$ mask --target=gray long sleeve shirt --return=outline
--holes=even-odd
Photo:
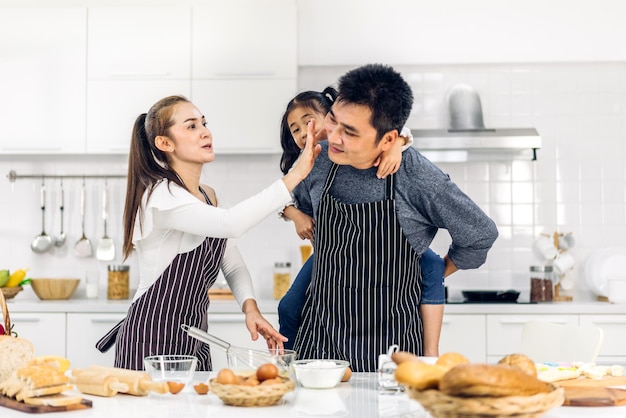
[[[464,193],[450,179],[448,175],[444,173],[415,149],[411,148],[403,152],[401,165],[395,176],[395,199],[399,222],[408,241],[418,254],[422,254],[429,246],[438,230],[442,228],[448,230],[452,239],[448,254],[458,269],[472,269],[481,266],[485,261],[488,252],[498,235],[496,224]],[[385,180],[376,178],[377,167],[366,169],[357,169],[351,166],[340,166],[329,193],[342,203],[351,204],[379,201],[385,198]],[[322,141],[322,150],[311,173],[294,191],[294,195],[297,207],[317,221],[317,211],[328,173],[333,164],[327,156],[328,142]]]

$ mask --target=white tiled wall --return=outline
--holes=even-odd
[[[539,233],[572,232],[578,244],[571,251],[578,263],[570,276],[576,283],[574,295],[579,299],[591,298],[583,277],[584,264],[591,251],[610,246],[626,246],[626,149],[626,63],[601,64],[471,65],[398,67],[414,89],[415,107],[409,121],[410,128],[434,128],[447,126],[445,95],[450,86],[462,82],[472,85],[481,95],[485,125],[489,127],[536,127],[544,140],[537,161],[451,163],[439,164],[463,190],[475,200],[498,223],[500,235],[484,266],[477,270],[457,273],[447,281],[453,293],[461,288],[528,289],[528,266],[542,263],[530,249]],[[30,252],[30,242],[41,230],[41,212],[39,208],[39,179],[19,179],[14,183],[0,179],[0,268],[14,269],[30,265],[32,276],[84,275],[87,270],[98,269],[105,280],[106,263],[90,259],[77,259],[71,252],[37,255]],[[299,263],[298,240],[290,224],[271,215],[238,243],[254,279],[259,297],[271,298],[271,269],[274,261],[291,260],[296,274]],[[279,156],[245,156],[219,155],[219,142],[216,138],[217,159],[205,168],[205,182],[214,186],[223,198],[234,203],[261,189],[280,175],[278,168]],[[127,162],[122,158],[36,158],[0,156],[0,173],[5,174],[14,169],[18,174],[125,174]],[[350,68],[343,67],[306,67],[300,69],[299,88],[321,90]],[[66,229],[70,248],[81,235],[78,199],[81,180],[65,181],[67,202]],[[103,231],[98,209],[104,180],[88,180],[87,235],[95,245]],[[109,232],[121,248],[121,220],[125,180],[110,178],[112,216]],[[58,180],[48,179],[46,185],[49,191],[46,230],[50,235],[59,231]],[[431,246],[443,255],[450,240],[442,232]]]

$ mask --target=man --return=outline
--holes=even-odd
[[[396,140],[410,113],[413,100],[411,89],[401,75],[388,66],[373,64],[354,69],[339,79],[337,99],[324,122],[327,140],[311,174],[294,192],[298,208],[315,218],[314,257],[313,275],[302,315],[302,323],[293,345],[300,358],[336,358],[349,360],[354,371],[376,371],[378,355],[386,352],[389,345],[398,344],[400,348],[420,355],[424,353],[423,332],[436,333],[437,343],[443,312],[443,305],[429,305],[440,310],[438,315],[429,315],[429,324],[423,325],[419,308],[422,288],[419,259],[440,228],[447,229],[453,239],[445,258],[445,277],[460,269],[477,268],[485,262],[487,253],[498,235],[494,222],[440,170],[414,149],[405,150],[399,171],[385,180],[377,179],[374,161]]]

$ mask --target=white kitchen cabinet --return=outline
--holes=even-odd
[[[248,78],[252,77],[295,78],[297,74],[297,16],[295,0],[231,0],[227,1],[208,1],[193,9],[193,45],[192,53],[193,57],[192,78],[196,79],[219,78]]]
[[[89,7],[88,26],[88,79],[130,79],[134,80],[157,79],[189,79],[191,60],[191,9],[187,7],[165,7],[152,6],[148,7]]]
[[[252,341],[248,330],[245,324],[245,317],[243,313],[223,314],[215,314],[209,313],[208,332],[229,343],[233,346],[262,350],[267,348],[265,340],[260,335],[258,341]],[[225,348],[210,343],[211,349],[211,355],[213,370],[217,371],[222,369],[228,367]],[[277,330],[278,328],[278,318],[277,314],[262,314]]]
[[[580,325],[600,327],[603,331],[603,339],[600,351],[596,362],[600,364],[626,364],[626,315],[580,315]]]
[[[84,138],[85,134],[86,14],[86,8],[9,8],[3,7],[0,12],[0,97],[0,153],[29,154],[33,153],[62,154],[85,153]]]
[[[65,313],[15,313],[11,314],[11,321],[13,325],[13,329],[17,332],[19,337],[26,339],[33,343],[36,356],[45,355],[54,355],[64,357],[66,356],[66,317]]]
[[[212,131],[214,149],[217,154],[224,153],[277,153],[281,151],[279,134],[281,117],[289,100],[295,95],[296,83],[295,79],[240,79],[192,80],[192,100],[206,117],[208,128]]]
[[[150,107],[161,98],[171,95],[183,95],[190,98],[190,80],[89,80],[88,85],[87,108],[87,153],[109,154],[128,153],[133,126],[136,119],[141,113],[147,113]]]
[[[484,363],[486,360],[486,344],[487,338],[486,315],[455,315],[447,314],[444,315],[440,340],[439,351],[440,355],[447,352],[459,352],[466,356],[470,361]]]
[[[525,323],[530,320],[538,320],[552,322],[560,324],[577,326],[579,323],[579,315],[487,315],[487,361],[490,363],[497,363],[504,356],[510,354],[520,352],[522,334]]]
[[[71,362],[72,368],[82,368],[87,367],[93,364],[97,364],[112,367],[114,363],[115,349],[113,346],[107,353],[102,353],[96,349],[95,344],[102,337],[127,315],[125,313],[67,313],[67,357]]]
[[[622,24],[626,9],[622,1],[602,0],[594,2],[578,2],[574,8],[570,0],[510,0],[502,2],[487,0],[462,1],[454,0],[425,1],[403,0],[299,0],[298,5],[298,65],[360,65],[372,62],[380,62],[394,65],[409,64],[536,62],[584,62],[620,61],[626,59],[626,50],[615,47],[617,39],[626,39],[626,27]]]

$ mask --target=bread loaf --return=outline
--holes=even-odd
[[[506,365],[518,368],[532,376],[537,377],[537,370],[534,362],[530,358],[523,354],[509,354],[501,359],[498,364]]]
[[[470,363],[469,359],[463,355],[459,353],[453,352],[448,352],[443,354],[437,359],[436,364],[444,368],[445,370],[449,370],[454,367],[460,364],[466,364]]]
[[[453,368],[444,375],[439,384],[439,389],[444,393],[451,396],[478,397],[530,396],[540,393],[548,393],[553,389],[550,385],[517,368],[503,365],[471,364],[462,364]]]
[[[6,335],[0,335],[0,383],[9,378],[13,373],[15,371],[24,365],[33,358],[34,352],[34,346],[29,340]]]
[[[405,361],[398,365],[394,374],[395,379],[398,383],[409,386],[417,390],[436,389],[447,370],[439,366],[425,363],[421,361]]]
[[[412,353],[405,351],[398,351],[391,354],[391,358],[396,364],[400,364],[406,361],[415,361],[419,360],[419,357]]]

